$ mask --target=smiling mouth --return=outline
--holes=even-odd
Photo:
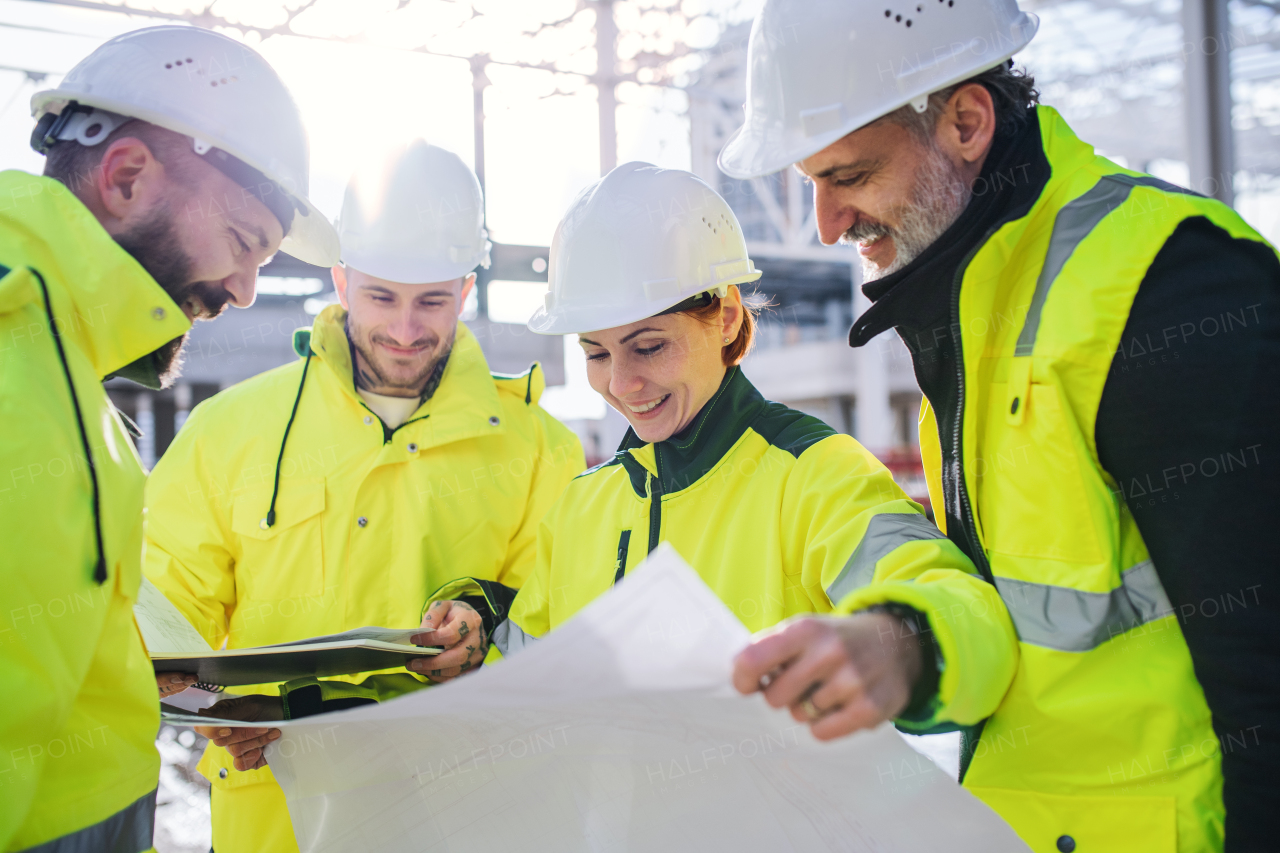
[[[650,412],[655,409],[670,398],[670,393],[649,403],[636,406],[627,404],[627,408],[634,414],[645,414]]]

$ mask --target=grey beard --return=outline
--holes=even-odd
[[[882,269],[864,256],[862,260],[863,283],[871,282],[896,272],[909,264],[931,245],[959,218],[972,196],[972,191],[953,164],[935,146],[931,146],[927,157],[919,172],[910,203],[901,208],[898,227],[891,227],[880,222],[859,223],[842,235],[841,242],[855,243],[887,235],[891,237],[896,251],[893,261]]]

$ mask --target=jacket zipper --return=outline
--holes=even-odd
[[[648,482],[651,500],[648,553],[652,553],[657,547],[659,543],[661,520],[661,507],[662,489],[660,477],[660,464],[656,446],[655,449],[655,466],[658,470],[659,475],[649,475]]]
[[[958,267],[953,281],[952,308],[958,388],[957,409],[953,425],[952,445],[956,468],[958,508],[966,525],[965,535],[970,544],[976,566],[986,581],[994,585],[994,577],[983,548],[977,534],[976,519],[971,506],[964,470],[962,451],[962,429],[966,399],[965,369],[960,319],[960,293],[963,276],[968,266],[981,247],[987,242],[997,229],[990,229],[962,261]]]
[[[953,425],[952,446],[956,465],[958,510],[966,526],[965,535],[970,543],[976,566],[984,579],[994,587],[994,577],[982,545],[978,538],[975,518],[968,493],[964,470],[961,444],[966,392],[964,358],[960,319],[960,292],[963,276],[972,260],[1000,226],[989,230],[961,262],[953,279],[952,308],[955,355],[957,367],[958,396],[956,417]],[[962,783],[970,767],[988,718],[984,718],[975,724],[960,727],[961,743],[958,780]]]
[[[615,585],[623,579],[625,573],[629,548],[629,542],[632,530],[628,529],[621,532],[618,545],[616,569],[614,580]]]

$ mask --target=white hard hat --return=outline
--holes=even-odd
[[[162,26],[132,31],[107,41],[74,67],[56,88],[35,93],[30,104],[38,125],[31,142],[40,151],[67,139],[91,146],[128,118],[139,119],[192,138],[195,151],[261,200],[288,228],[280,250],[306,262],[328,267],[338,259],[338,239],[332,225],[308,200],[309,146],[300,114],[285,85],[267,62],[253,49],[219,33],[197,27]]]
[[[527,323],[530,330],[540,334],[580,333],[618,327],[656,315],[708,290],[724,297],[729,286],[754,281],[761,276],[748,256],[740,224],[727,203],[710,186],[689,172],[659,168],[648,163],[634,162],[619,166],[578,195],[557,228],[551,244],[549,260],[549,290],[544,303]]]
[[[765,175],[806,159],[851,132],[909,103],[923,113],[928,95],[1004,63],[1031,40],[1040,24],[1037,16],[1020,11],[1015,0],[768,0],[754,22],[748,44],[745,124],[729,140],[718,157],[720,168],[731,177],[743,179]]]
[[[466,275],[478,266],[488,266],[490,244],[485,230],[482,192],[476,175],[456,154],[418,139],[393,151],[364,170],[359,171],[349,180],[338,224],[343,264],[370,275],[400,283],[423,283],[447,281]]]

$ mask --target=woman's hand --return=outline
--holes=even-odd
[[[745,695],[759,690],[774,708],[788,707],[794,719],[810,724],[811,733],[819,740],[834,739],[897,717],[906,707],[923,664],[919,643],[898,617],[885,613],[858,613],[843,617],[810,617],[787,622],[771,632],[757,637],[735,660],[733,685]]]
[[[235,769],[241,771],[258,769],[267,765],[264,752],[269,743],[281,737],[281,730],[277,728],[252,728],[208,726],[196,726],[195,730],[218,746],[225,748],[234,758]],[[221,700],[212,706],[199,711],[199,715],[247,722],[278,721],[283,719],[283,703],[280,696],[258,695],[244,695]]]
[[[488,644],[481,616],[472,606],[462,601],[435,601],[424,614],[420,628],[422,632],[410,638],[415,644],[425,646],[440,646],[445,649],[440,655],[430,658],[419,658],[410,662],[405,668],[423,675],[433,682],[442,683],[479,666],[483,661],[487,652]]]

